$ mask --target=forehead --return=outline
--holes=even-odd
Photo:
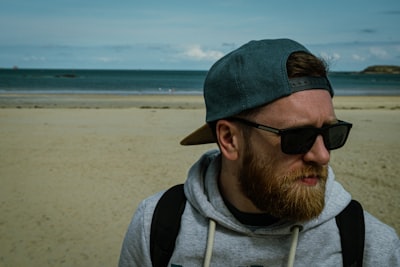
[[[336,120],[331,96],[327,90],[320,90],[311,90],[301,91],[275,101],[267,105],[263,106],[257,116],[257,118],[260,118],[269,122],[283,123],[294,124],[299,123],[310,124],[327,123]]]

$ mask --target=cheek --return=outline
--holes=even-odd
[[[292,173],[293,171],[297,170],[303,166],[302,161],[302,156],[300,155],[289,155],[285,154],[279,150],[279,153],[276,153],[272,155],[270,155],[272,158],[273,166],[275,174],[278,177],[283,177],[287,175],[288,173]]]
[[[281,151],[280,137],[272,135],[267,135],[263,132],[260,133],[254,133],[249,140],[251,140],[250,145],[246,148],[246,152],[254,155],[260,159],[264,162],[271,163],[272,167],[277,175],[285,175],[290,172],[302,166],[302,155],[287,155]]]
[[[281,150],[280,137],[272,133],[267,133],[263,131],[259,130],[253,132],[253,134],[251,134],[249,139],[251,143],[250,149],[251,147],[252,151],[250,151],[259,154],[257,155],[270,156],[279,156],[283,154]]]

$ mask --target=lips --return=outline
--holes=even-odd
[[[316,175],[310,175],[308,176],[302,177],[300,180],[303,184],[311,186],[315,186],[319,181],[319,177]]]

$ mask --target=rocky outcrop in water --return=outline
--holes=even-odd
[[[373,65],[375,66],[370,66],[363,70],[361,73],[368,74],[400,74],[400,66],[388,65]]]

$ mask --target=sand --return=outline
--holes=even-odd
[[[130,219],[140,200],[153,193],[185,180],[187,169],[202,153],[216,145],[185,147],[179,145],[180,139],[203,123],[205,111],[201,96],[100,96],[52,95],[0,95],[0,142],[0,266],[116,266],[123,237]],[[400,97],[336,97],[334,101],[338,118],[354,123],[351,135],[345,148],[332,152],[331,164],[343,185],[372,214],[400,231],[400,178],[400,143],[398,139],[400,130]]]

